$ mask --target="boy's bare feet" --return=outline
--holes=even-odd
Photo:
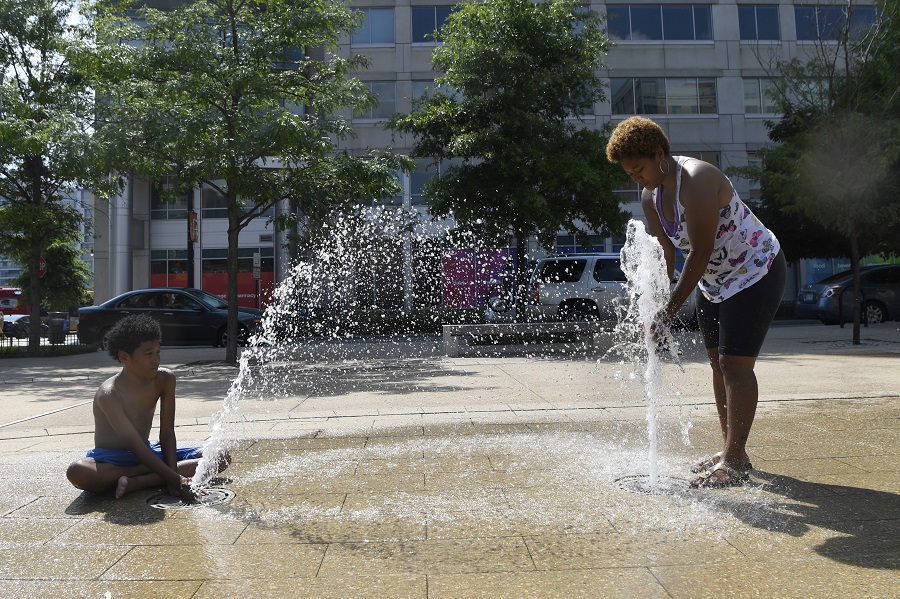
[[[118,480],[115,492],[115,498],[118,499],[122,497],[127,492],[127,488],[129,480],[127,476],[121,476]]]

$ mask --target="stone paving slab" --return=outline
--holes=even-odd
[[[837,327],[801,326],[774,328],[758,368],[763,395],[749,449],[756,470],[748,486],[718,491],[687,491],[688,466],[716,445],[717,420],[708,399],[706,366],[695,352],[685,351],[684,374],[673,364],[665,366],[670,393],[660,407],[659,495],[623,489],[635,479],[646,485],[650,469],[642,391],[623,381],[620,367],[591,355],[448,358],[420,351],[408,358],[392,357],[398,368],[356,373],[344,364],[296,365],[305,377],[316,371],[321,378],[283,397],[245,403],[233,445],[234,463],[217,483],[236,493],[231,502],[182,510],[158,510],[146,503],[161,490],[149,489],[119,499],[76,492],[64,479],[65,466],[90,444],[89,406],[73,406],[110,371],[106,363],[94,374],[87,356],[70,371],[58,366],[40,393],[41,382],[7,386],[0,402],[0,544],[0,597],[478,597],[899,597],[900,592],[900,449],[900,330],[895,323],[866,330],[867,346],[845,347]],[[178,348],[179,398],[178,439],[202,439],[236,370],[216,364],[210,353]],[[341,371],[358,380],[352,385],[328,390]],[[9,380],[18,379],[15,363],[5,364]],[[38,365],[18,366],[33,378]]]

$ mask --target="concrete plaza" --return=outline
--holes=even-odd
[[[0,411],[0,597],[372,597],[383,598],[544,597],[900,597],[900,322],[863,327],[861,346],[850,345],[851,330],[808,322],[775,323],[757,365],[761,400],[748,450],[755,468],[750,485],[722,490],[687,490],[690,464],[719,447],[718,423],[711,398],[709,369],[695,334],[683,334],[681,364],[663,363],[664,389],[659,408],[658,493],[643,493],[651,468],[641,373],[611,357],[571,347],[518,347],[499,355],[446,358],[439,339],[308,344],[297,349],[295,360],[281,365],[271,394],[261,376],[258,396],[245,398],[229,432],[234,462],[215,484],[235,494],[228,502],[185,509],[157,509],[148,504],[162,489],[141,490],[122,499],[81,493],[65,481],[65,467],[93,445],[90,399],[100,383],[118,369],[104,353],[59,358],[2,360]],[[180,443],[203,442],[238,370],[222,364],[224,349],[166,347],[162,361],[178,374],[177,434]]]

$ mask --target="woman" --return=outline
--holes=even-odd
[[[642,187],[642,205],[650,232],[663,246],[670,279],[674,268],[676,247],[686,256],[681,276],[655,326],[667,327],[695,287],[699,288],[696,301],[700,328],[713,373],[713,387],[724,443],[722,451],[696,464],[691,470],[699,474],[690,484],[694,487],[723,487],[744,484],[752,468],[745,448],[758,402],[758,389],[754,366],[766,334],[784,294],[786,263],[777,238],[753,214],[741,200],[727,177],[713,165],[693,158],[670,155],[669,141],[659,125],[647,118],[631,117],[620,123],[613,132],[607,147],[608,160],[621,164],[627,174]]]

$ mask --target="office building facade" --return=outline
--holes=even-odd
[[[800,2],[758,3],[722,0],[696,3],[664,2],[591,3],[589,8],[607,16],[608,35],[615,42],[599,75],[609,83],[605,99],[584,116],[584,126],[599,128],[639,113],[657,120],[671,138],[673,153],[699,157],[724,169],[754,162],[757,151],[768,143],[765,120],[778,118],[766,91],[773,76],[773,63],[803,57],[830,34],[841,18],[841,5]],[[193,285],[224,295],[224,260],[227,250],[223,204],[212,190],[197,189],[181,204],[164,204],[147,182],[132,181],[125,193],[95,213],[95,291],[98,301],[129,289],[157,285],[186,286],[190,267]],[[344,41],[338,52],[345,57],[360,53],[370,57],[371,67],[357,75],[379,98],[381,104],[365,113],[348,115],[358,136],[343,143],[350,152],[389,147],[401,154],[409,153],[411,141],[384,128],[390,115],[410,111],[413,99],[427,92],[436,77],[429,61],[435,45],[431,35],[454,9],[447,0],[354,0],[350,5],[364,14],[364,25]],[[362,305],[390,308],[414,305],[478,306],[497,283],[514,252],[512,248],[482,248],[435,244],[425,249],[400,240],[390,255],[405,267],[372,269],[397,278],[380,284],[387,293],[367,291]],[[254,256],[260,265],[263,294],[285,276],[290,264],[282,245],[284,237],[260,218],[241,233],[242,305],[260,304],[251,275]],[[421,158],[416,172],[399,175],[404,194],[383,201],[427,214],[427,199],[422,192],[425,182],[441,170]],[[618,251],[624,239],[591,237],[589,247],[580,247],[573,236],[560,231],[554,251],[567,252],[586,250]],[[625,207],[642,220],[638,188],[627,186],[620,190]],[[189,202],[195,207],[199,233],[189,268]],[[790,299],[810,275],[801,262],[790,279],[785,296]],[[872,6],[859,6],[854,10],[853,26],[870,24],[876,13]],[[760,192],[751,180],[733,180],[742,197],[754,197]],[[548,250],[532,243],[528,249],[531,257],[543,255]]]

